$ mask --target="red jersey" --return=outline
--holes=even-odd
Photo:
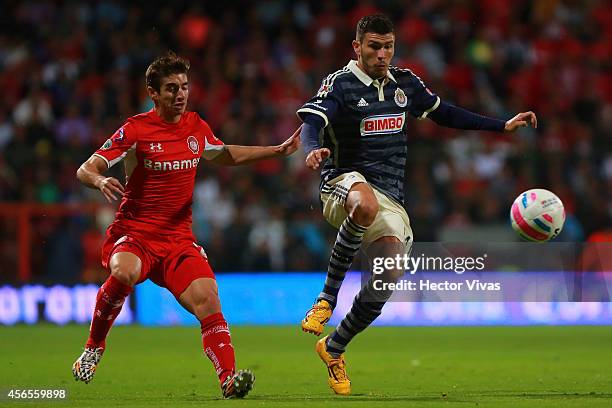
[[[109,168],[124,159],[126,174],[125,194],[120,204],[111,228],[117,228],[122,231],[149,234],[171,234],[192,235],[192,198],[197,167],[201,158],[212,159],[223,151],[223,142],[216,138],[207,123],[194,112],[185,112],[178,123],[166,123],[152,110],[129,118],[125,124],[114,133],[94,155],[105,160]]]

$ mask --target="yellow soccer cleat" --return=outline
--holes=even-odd
[[[330,303],[325,300],[318,300],[307,313],[301,323],[302,329],[305,332],[314,334],[318,336],[322,333],[325,325],[330,319],[333,312]]]
[[[315,350],[326,365],[328,369],[328,383],[331,389],[338,395],[350,395],[351,391],[351,383],[346,371],[346,365],[343,354],[338,358],[333,357],[326,351],[326,341],[328,337],[327,335],[316,343]]]

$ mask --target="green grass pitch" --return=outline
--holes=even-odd
[[[87,333],[86,326],[0,327],[0,388],[4,394],[11,388],[27,389],[62,388],[68,391],[68,401],[14,402],[0,397],[0,406],[148,407],[303,407],[437,407],[608,407],[612,406],[612,327],[502,327],[372,328],[359,335],[351,345],[346,356],[354,394],[349,397],[335,397],[327,385],[325,368],[314,352],[315,337],[302,332],[296,327],[232,327],[239,368],[252,368],[256,374],[255,388],[245,400],[222,400],[214,371],[201,350],[199,327],[168,328],[116,327],[110,333],[106,353],[91,384],[75,383],[70,372],[71,364],[79,354]]]

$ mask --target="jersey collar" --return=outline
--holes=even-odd
[[[370,86],[374,80],[358,67],[356,60],[350,60],[346,67],[366,86]],[[387,71],[387,78],[397,83],[396,79],[394,77],[390,71]]]

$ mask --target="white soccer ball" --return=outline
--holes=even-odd
[[[565,219],[565,211],[562,201],[553,193],[544,189],[531,189],[520,194],[515,200],[510,211],[510,217],[513,229],[522,237],[527,240],[537,242],[544,242],[554,238],[560,233],[563,227]]]

